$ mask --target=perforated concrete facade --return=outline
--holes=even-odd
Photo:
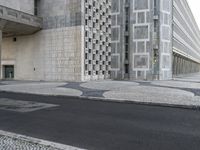
[[[88,80],[95,79],[93,80],[100,79],[105,79],[110,78],[111,53],[111,44],[110,46],[111,38],[111,15],[110,17],[111,9],[111,1],[109,0],[100,0],[96,1],[92,0],[85,0],[85,60],[84,58],[85,66],[84,68],[85,72],[85,79]]]

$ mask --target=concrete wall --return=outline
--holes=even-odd
[[[38,2],[38,15],[43,18],[43,29],[49,29],[66,27],[77,26],[83,25],[83,20],[84,12],[83,7],[84,9],[84,4],[83,0],[42,0]]]
[[[34,13],[34,0],[2,0],[0,1],[0,5],[1,5],[14,9],[28,13],[33,15]]]
[[[57,1],[53,0],[42,0],[38,2],[39,10],[38,15],[43,18],[43,30],[33,35],[17,37],[17,41],[13,42],[12,38],[3,39],[3,43],[2,62],[5,65],[11,64],[15,65],[15,79],[32,80],[49,80],[60,81],[64,80],[71,81],[79,81],[83,80],[84,68],[84,62],[83,58],[84,54],[84,27],[82,24],[83,5],[82,0],[61,0]]]
[[[200,63],[200,38],[200,32],[192,13],[186,0],[174,0],[173,3],[174,8],[173,11],[173,50],[174,52],[183,56],[190,59],[190,60],[195,62]]]
[[[41,31],[36,34],[31,36],[17,37],[17,41],[14,43],[12,38],[3,39],[2,52],[2,65],[15,65],[15,79],[24,80],[45,80],[60,81],[64,80],[75,81],[81,81],[81,56],[82,42],[80,37],[82,36],[82,29],[81,25],[76,27],[72,27],[55,29],[45,30]]]
[[[110,0],[93,1],[91,0],[86,1],[84,0],[40,0],[38,3],[38,16],[43,17],[43,30],[33,35],[22,37],[17,37],[17,42],[13,42],[11,38],[3,40],[3,65],[10,64],[15,65],[15,79],[45,80],[65,80],[74,81],[104,79],[110,77],[111,47],[110,45],[111,39],[111,26],[110,9],[111,5]],[[86,20],[91,23],[86,24]],[[86,39],[86,31],[88,36]],[[85,11],[87,7],[88,11]]]

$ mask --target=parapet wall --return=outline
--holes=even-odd
[[[34,15],[34,0],[0,0],[0,5],[5,6],[12,9],[16,9],[16,10],[24,12],[30,14]]]

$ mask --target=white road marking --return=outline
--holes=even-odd
[[[45,109],[53,107],[57,107],[59,105],[44,103],[42,103],[30,101],[16,100],[5,98],[0,98],[0,109],[5,110],[13,111],[18,112],[31,112],[43,109]]]

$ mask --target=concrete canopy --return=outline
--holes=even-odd
[[[33,34],[34,33],[38,31],[42,28],[42,19],[38,17],[25,13],[21,12],[17,10],[12,9],[2,6],[0,6],[0,30],[2,30],[3,36],[4,37],[16,36]]]

